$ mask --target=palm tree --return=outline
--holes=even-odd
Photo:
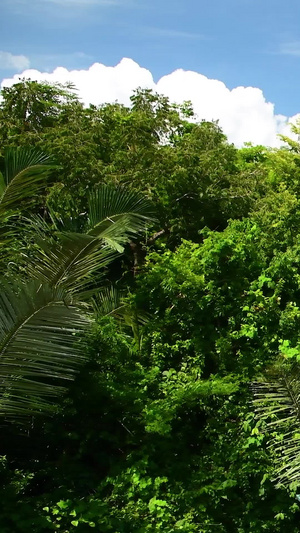
[[[90,193],[87,213],[83,213],[85,217],[84,224],[80,223],[80,229],[78,229],[78,222],[69,218],[64,220],[57,220],[54,216],[53,220],[56,231],[52,241],[45,239],[45,234],[49,234],[49,227],[42,221],[36,218],[31,224],[38,237],[39,248],[34,258],[26,257],[26,270],[31,277],[56,287],[62,286],[72,292],[83,296],[91,284],[95,285],[95,277],[121,253],[123,253],[125,244],[133,237],[145,231],[146,225],[152,220],[153,208],[149,201],[141,194],[118,187],[103,185]]]
[[[144,230],[151,217],[151,206],[145,198],[135,193],[112,187],[102,186],[90,194],[89,208],[85,215],[85,227],[81,232],[69,230],[76,229],[76,221],[57,220],[53,217],[54,231],[49,239],[50,227],[37,216],[27,223],[27,228],[36,238],[37,247],[34,254],[29,255],[24,252],[23,257],[26,261],[21,276],[13,281],[9,277],[2,285],[0,296],[0,415],[15,419],[30,414],[51,411],[51,397],[61,394],[63,381],[72,379],[78,366],[85,358],[79,338],[92,320],[91,296],[101,289],[101,272],[122,252],[127,241]],[[30,169],[29,158],[24,157],[24,165],[14,163],[15,171],[10,169],[2,197],[4,213],[6,207],[10,212],[18,206],[18,200],[29,198],[30,180],[34,194],[45,184],[45,170],[42,160],[39,168],[35,159],[34,168]],[[9,161],[15,162],[18,157],[12,157]]]

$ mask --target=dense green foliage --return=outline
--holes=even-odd
[[[150,91],[136,91],[130,108],[117,104],[84,108],[71,88],[24,81],[3,90],[0,108],[0,221],[2,230],[0,261],[3,290],[0,299],[1,482],[0,531],[4,533],[42,532],[83,533],[225,532],[229,533],[298,532],[300,515],[300,380],[300,164],[298,144],[285,138],[287,146],[278,150],[249,146],[238,149],[228,143],[217,123],[195,122],[189,102],[178,107]],[[66,392],[59,381],[72,378]],[[45,301],[52,311],[45,313]]]

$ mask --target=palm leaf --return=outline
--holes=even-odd
[[[55,287],[62,287],[74,293],[84,293],[92,282],[97,283],[103,274],[104,270],[117,256],[116,252],[105,246],[97,239],[85,234],[66,233],[64,234],[59,234],[57,241],[42,240],[38,241],[39,247],[33,258],[27,257],[27,262],[26,271],[32,278]]]
[[[89,322],[83,308],[71,301],[69,296],[61,289],[56,289],[33,281],[26,284],[18,284],[7,286],[0,294],[0,411],[1,416],[18,416],[28,413],[38,412],[49,405],[47,397],[56,396],[62,392],[61,380],[69,380],[74,378],[76,367],[83,361],[84,357],[82,352],[78,345],[74,346],[75,335],[82,332]]]
[[[36,195],[47,185],[48,177],[53,168],[54,168],[48,156],[37,150],[29,148],[21,148],[15,149],[11,148],[5,152],[4,163],[4,170],[3,175],[0,171],[0,222],[2,226],[1,230],[0,247],[0,265],[5,267],[8,262],[13,258],[14,252],[13,242],[17,243],[20,235],[20,226],[13,220],[13,216],[18,215],[21,209],[25,207],[25,201],[30,204]],[[9,226],[7,221],[9,218]]]
[[[270,435],[268,444],[274,453],[275,461],[275,479],[278,484],[289,484],[292,482],[300,482],[300,368],[298,364],[291,365],[287,363],[282,363],[271,370],[268,381],[258,381],[252,384],[252,388],[254,396],[253,402],[256,414],[259,419],[265,421],[266,429]]]
[[[102,185],[90,193],[89,200],[89,221],[91,228],[95,227],[104,220],[114,220],[115,217],[121,214],[130,214],[136,216],[139,220],[147,221],[153,217],[153,207],[150,201],[143,195],[134,191],[132,191],[119,187],[115,187],[108,185]]]
[[[146,197],[136,192],[126,190],[122,188],[103,185],[92,192],[89,197],[88,222],[88,227],[87,234],[97,236],[106,241],[108,245],[114,248],[118,251],[123,251],[123,245],[130,238],[145,231],[146,226],[149,222],[154,221],[153,214],[153,206]]]
[[[51,209],[50,213],[54,227],[60,232],[84,232],[92,236],[106,240],[109,245],[119,251],[123,251],[123,247],[118,243],[124,243],[131,237],[144,231],[147,224],[154,221],[153,214],[153,206],[146,197],[136,192],[127,190],[123,188],[109,185],[103,185],[90,192],[88,200],[88,212],[80,213],[76,219],[70,217],[66,218],[62,217],[58,218]]]
[[[49,157],[43,153],[35,149],[21,147],[16,149],[11,148],[6,151],[4,158],[4,171],[0,177],[0,215],[6,215],[8,210],[18,210],[21,203],[25,200],[31,199],[37,195],[42,189],[46,187],[48,178],[50,173],[54,167]]]
[[[114,260],[124,249],[124,244],[129,238],[145,229],[145,224],[151,220],[150,216],[151,204],[138,194],[106,186],[103,186],[90,196],[90,211],[87,231],[83,233],[68,232],[62,231],[56,232],[56,240],[50,241],[42,238],[43,232],[47,232],[45,223],[36,218],[32,221],[32,226],[39,238],[39,246],[34,259],[27,258],[27,271],[31,277],[55,286],[63,286],[69,290],[79,293],[86,292],[92,282],[96,285],[102,270]],[[119,212],[115,212],[118,207]]]
[[[151,314],[138,310],[129,300],[125,293],[121,292],[111,285],[102,289],[95,294],[92,301],[93,308],[97,316],[99,317],[111,315],[119,322],[131,328],[133,336],[139,351],[141,348],[143,337],[141,327],[148,323],[151,318]]]
[[[107,287],[104,287],[98,291],[93,296],[92,304],[95,312],[98,317],[112,315],[116,317],[122,316],[122,313],[125,305],[123,301],[123,293],[116,289],[114,286],[111,285]]]

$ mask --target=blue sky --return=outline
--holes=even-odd
[[[267,101],[275,103],[275,113],[290,116],[300,112],[299,92],[298,88],[300,55],[300,2],[296,0],[173,0],[1,0],[0,79],[7,78],[29,66],[42,71],[50,71],[59,65],[70,69],[86,69],[96,61],[113,67],[124,57],[131,58],[141,66],[150,70],[155,81],[176,69],[193,70],[208,77],[222,81],[230,89],[239,86],[260,87]]]

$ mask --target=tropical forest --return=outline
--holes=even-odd
[[[130,106],[114,103],[84,107],[74,86],[20,79],[18,83],[2,89],[0,104],[0,258],[1,278],[0,311],[0,533],[280,533],[300,533],[300,143],[296,140],[300,126],[294,125],[290,137],[281,137],[281,148],[230,144],[217,122],[198,120],[189,101],[178,105],[148,89],[138,89],[132,93]]]

